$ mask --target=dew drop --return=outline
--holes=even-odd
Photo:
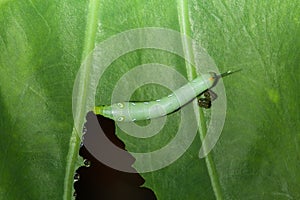
[[[159,102],[162,100],[158,99],[155,101]]]
[[[137,104],[135,103],[130,103],[134,106]]]
[[[80,175],[77,173],[75,173],[74,178],[74,182],[78,181],[80,179]]]
[[[90,161],[86,159],[84,160],[84,164],[86,167],[90,167],[91,165],[91,161]]]
[[[84,125],[82,132],[84,134],[88,133],[87,132],[87,129]]]
[[[133,121],[133,122],[137,120],[135,118],[131,120]]]
[[[144,104],[149,104],[149,102],[144,102]]]
[[[169,97],[169,98],[173,96],[173,94],[171,94],[167,96]]]

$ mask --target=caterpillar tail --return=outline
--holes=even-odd
[[[97,115],[103,115],[103,107],[105,106],[95,106],[93,111],[95,111],[93,112]]]

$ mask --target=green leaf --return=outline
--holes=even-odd
[[[68,148],[73,126],[72,111],[72,91],[74,79],[81,62],[85,25],[86,3],[75,1],[1,1],[0,6],[0,99],[0,106],[1,110],[0,119],[0,199],[61,199],[64,191],[64,181],[66,172]],[[76,160],[78,148],[73,152]],[[75,171],[69,171],[72,176]],[[72,178],[69,183],[72,187]],[[79,139],[75,142],[79,145]],[[73,170],[75,167],[73,162]]]
[[[224,79],[227,98],[227,112],[225,125],[218,143],[206,159],[199,159],[198,155],[201,144],[198,134],[191,146],[185,154],[169,166],[160,170],[142,174],[146,181],[145,185],[154,191],[159,199],[299,199],[300,174],[298,169],[300,165],[299,151],[300,135],[299,93],[297,89],[300,71],[300,4],[295,0],[283,1],[205,1],[201,0],[185,1],[92,1],[88,2],[68,0],[64,1],[1,1],[0,6],[0,150],[0,199],[70,199],[72,194],[73,174],[78,162],[78,148],[80,140],[73,128],[72,103],[72,94],[75,77],[82,61],[98,42],[104,41],[111,36],[133,28],[152,27],[162,27],[172,29],[189,35],[201,44],[215,61],[221,72],[234,69],[243,68],[241,72]],[[157,62],[170,66],[189,78],[195,75],[192,69],[178,56],[160,50],[144,49],[122,56],[111,65],[100,80],[95,103],[109,104],[114,86],[121,76],[136,66],[144,63]],[[176,134],[180,112],[169,117],[166,125],[160,133],[151,138],[141,139],[129,136],[118,129],[117,134],[125,143],[128,150],[134,152],[149,152],[166,145]],[[167,89],[154,85],[147,85],[134,92],[132,100],[145,100],[159,98],[168,93]],[[195,53],[192,44],[182,44],[186,52]],[[201,127],[200,132],[204,138],[206,127]]]

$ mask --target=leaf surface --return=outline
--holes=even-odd
[[[241,72],[224,79],[227,98],[227,112],[225,125],[220,139],[207,159],[199,159],[198,154],[202,143],[198,134],[186,153],[172,164],[160,170],[143,174],[147,186],[153,190],[159,199],[300,199],[299,189],[300,184],[299,163],[300,124],[298,83],[300,70],[300,20],[299,3],[295,0],[281,2],[273,1],[210,1],[194,0],[184,4],[186,13],[179,12],[182,1],[100,1],[87,2],[68,0],[66,1],[0,1],[0,138],[0,199],[62,199],[70,199],[72,192],[72,178],[77,162],[78,147],[80,141],[73,129],[72,104],[72,93],[74,80],[83,58],[88,54],[94,45],[116,34],[133,28],[154,27],[164,27],[188,34],[204,47],[215,62],[221,72],[241,68]],[[154,62],[171,66],[183,75],[188,77],[191,71],[187,70],[185,61],[174,54],[152,49],[143,49],[122,56],[111,65],[100,80],[96,96],[96,104],[109,104],[114,86],[123,74],[138,65]],[[166,145],[176,134],[180,112],[171,115],[162,131],[158,134],[146,140],[132,137],[118,129],[117,134],[125,143],[128,150],[134,152],[149,152]],[[146,85],[134,92],[132,99],[140,101],[159,98],[169,93],[168,89],[155,85]],[[196,51],[192,46],[187,46],[192,53]]]

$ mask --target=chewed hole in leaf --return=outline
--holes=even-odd
[[[78,180],[74,182],[74,187],[75,191],[74,195],[76,200],[88,199],[90,200],[97,199],[112,200],[110,199],[131,200],[139,199],[152,200],[156,199],[154,192],[147,188],[141,186],[146,181],[137,173],[128,173],[119,171],[111,168],[100,162],[95,158],[89,152],[83,144],[79,151],[79,155],[83,157],[84,161],[83,166],[79,167],[76,171],[76,180],[78,176]],[[123,142],[116,137],[115,132],[115,126],[114,121],[108,119],[101,116],[97,116],[101,127],[105,134],[109,139],[113,143],[120,148],[125,149],[125,146]],[[90,128],[92,124],[88,118],[95,114],[90,112],[87,116],[87,121],[85,125],[86,134],[97,134]],[[128,152],[128,159],[132,159],[132,157]]]

